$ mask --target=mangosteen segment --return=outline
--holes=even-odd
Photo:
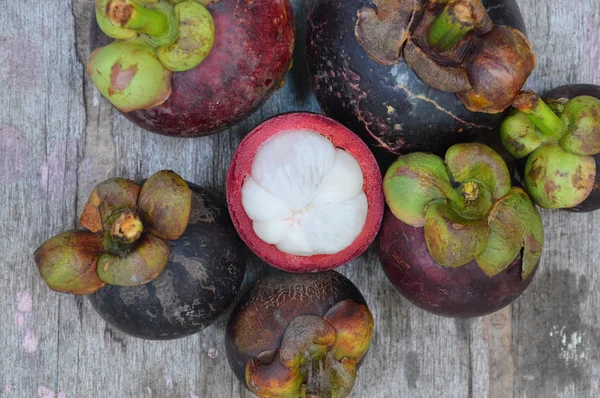
[[[399,64],[403,55],[408,65],[426,85],[443,91],[456,93],[466,108],[473,112],[500,113],[511,104],[535,66],[535,57],[530,43],[520,31],[506,26],[494,25],[481,0],[419,1],[385,1],[374,2],[376,9],[366,7],[359,10],[355,28],[355,36],[362,47],[371,58],[383,65]]]
[[[191,211],[191,190],[185,181],[172,171],[159,171],[150,177],[142,187],[127,179],[115,178],[104,181],[96,186],[86,204],[80,218],[80,224],[89,231],[71,231],[52,238],[42,245],[36,252],[35,258],[42,277],[52,289],[79,294],[91,294],[106,283],[127,286],[133,286],[147,283],[157,277],[165,267],[169,254],[168,240],[177,240],[187,228]]]
[[[332,254],[342,251],[352,244],[364,227],[368,210],[367,198],[363,190],[363,175],[359,163],[346,151],[335,147],[329,139],[315,132],[307,130],[283,131],[265,143],[255,155],[250,174],[242,186],[242,202],[246,212],[252,220],[255,233],[266,242],[275,246],[279,251],[300,256],[310,256],[318,254]]]
[[[273,118],[256,127],[240,144],[233,157],[227,177],[227,200],[234,223],[241,237],[256,254],[271,265],[292,272],[305,272],[330,269],[346,263],[363,252],[374,239],[382,217],[383,197],[381,190],[381,175],[375,159],[364,142],[340,124],[323,116],[309,113],[290,113]]]
[[[502,142],[512,156],[519,158],[527,157],[524,174],[525,185],[533,200],[540,206],[550,208],[571,208],[577,206],[587,199],[595,184],[596,174],[596,162],[592,156],[600,154],[600,99],[591,96],[581,95],[571,98],[561,98],[550,100],[548,105],[532,91],[523,91],[513,103],[514,108],[504,120],[501,127]]]
[[[332,272],[324,272],[316,274],[291,274],[275,273],[258,282],[240,302],[234,311],[228,325],[226,343],[228,358],[236,374],[253,393],[261,397],[348,397],[355,382],[358,367],[369,347],[372,339],[374,323],[372,315],[354,286],[339,274]]]
[[[127,112],[154,107],[166,101],[171,94],[171,71],[178,72],[193,69],[205,59],[214,44],[215,36],[214,22],[210,13],[202,4],[192,1],[176,4],[169,0],[96,0],[95,14],[98,24],[103,33],[117,40],[104,47],[98,48],[93,52],[88,63],[87,71],[98,90],[120,111]]]
[[[541,219],[526,195],[522,196],[519,191],[511,190],[509,172],[502,158],[489,147],[477,143],[453,145],[446,153],[445,161],[433,154],[417,153],[401,156],[388,170],[384,178],[384,195],[392,213],[401,221],[414,227],[424,227],[424,236],[429,253],[436,263],[444,267],[460,267],[476,259],[481,259],[480,266],[490,277],[504,270],[520,254],[521,248],[525,246],[523,279],[527,277],[540,258],[543,239],[543,230]],[[512,219],[510,210],[514,210],[516,214]],[[521,211],[523,219],[517,218]]]
[[[101,241],[97,235],[88,231],[72,230],[57,235],[43,243],[34,253],[35,261],[41,276],[45,283],[53,290],[60,292],[79,294],[90,294],[102,287],[104,283],[98,276],[96,270],[98,257],[102,252]]]

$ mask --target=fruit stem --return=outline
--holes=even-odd
[[[112,238],[124,244],[131,244],[139,239],[144,229],[141,219],[133,211],[127,210],[122,212],[120,216],[113,222],[110,231]]]
[[[546,137],[558,140],[566,133],[566,126],[562,121],[540,97],[534,91],[522,91],[516,98],[513,103],[513,106],[525,114],[542,134]]]
[[[477,183],[473,181],[469,181],[463,185],[461,192],[464,197],[467,204],[471,203],[477,199],[479,194],[479,187]]]
[[[162,10],[146,8],[134,0],[112,0],[107,4],[106,11],[106,16],[114,25],[133,30],[157,38],[167,36],[173,28],[171,25],[171,18]]]
[[[446,5],[441,13],[436,19],[431,26],[428,35],[428,43],[430,48],[434,51],[438,52],[443,52],[451,50],[458,42],[462,38],[470,31],[474,28],[476,22],[472,10],[467,1],[461,0],[456,0],[450,2]]]

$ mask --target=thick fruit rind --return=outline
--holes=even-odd
[[[374,157],[365,143],[349,130],[333,120],[321,115],[306,113],[290,113],[274,117],[255,128],[239,145],[232,159],[227,178],[227,201],[229,210],[235,226],[240,236],[252,251],[271,265],[289,272],[304,272],[329,270],[348,262],[363,253],[374,239],[380,226],[384,205],[384,200],[381,188],[382,177]],[[330,139],[335,146],[345,150],[353,156],[360,164],[364,179],[363,190],[366,194],[369,208],[366,221],[362,231],[349,247],[337,253],[328,255],[316,255],[305,257],[288,254],[280,251],[258,238],[252,227],[252,221],[246,213],[242,205],[241,192],[245,179],[250,173],[254,157],[261,145],[276,134],[290,130],[302,130],[304,129],[316,132]]]

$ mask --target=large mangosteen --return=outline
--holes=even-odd
[[[316,0],[308,18],[308,27],[306,57],[314,91],[325,114],[344,124],[370,143],[397,154],[418,150],[426,150],[441,153],[454,143],[472,141],[479,133],[487,133],[501,122],[503,112],[510,104],[535,66],[535,57],[524,34],[524,24],[515,0],[454,0],[448,1],[426,0]]]
[[[501,136],[503,144],[511,155],[522,160],[519,170],[528,192],[537,205],[548,208],[561,208],[581,212],[593,211],[600,208],[600,178],[598,173],[600,157],[600,86],[592,85],[566,85],[554,89],[545,94],[543,100],[532,91],[524,91],[515,99],[514,108],[504,120],[501,127]]]
[[[373,333],[374,321],[362,295],[348,279],[333,271],[308,274],[287,274],[275,271],[256,283],[237,305],[230,318],[226,334],[226,350],[230,366],[240,381],[251,391],[259,397],[327,397],[346,398],[354,386],[358,368],[370,345]]]
[[[90,45],[93,51],[87,69],[96,86],[105,97],[131,121],[152,132],[181,137],[203,136],[223,130],[249,116],[279,88],[291,63],[295,36],[293,10],[289,0],[260,1],[250,2],[243,0],[150,0],[95,0],[95,13],[92,19]]]
[[[227,178],[227,202],[235,227],[243,240],[262,259],[275,267],[292,272],[323,271],[342,265],[364,252],[374,239],[379,228],[384,207],[380,171],[372,154],[364,142],[342,125],[324,116],[308,113],[290,113],[273,118],[258,126],[241,142],[232,159]]]
[[[43,279],[53,290],[77,294],[90,294],[89,299],[96,311],[110,324],[120,330],[133,336],[150,339],[171,339],[194,334],[207,326],[226,310],[237,295],[245,273],[246,252],[234,229],[224,205],[209,192],[194,185],[189,185],[173,172],[162,171],[151,176],[141,187],[132,181],[119,178],[110,179],[98,185],[87,202],[81,217],[81,225],[88,230],[74,230],[57,235],[46,242],[35,252],[35,259]]]
[[[512,187],[509,172],[502,158],[486,145],[474,144],[457,144],[449,148],[444,159],[433,154],[417,152],[399,157],[384,176],[384,194],[389,208],[384,216],[378,240],[378,254],[387,276],[398,290],[413,303],[435,314],[456,317],[469,317],[480,316],[496,311],[509,304],[523,292],[532,280],[542,253],[544,235],[541,217],[525,192],[520,188]]]

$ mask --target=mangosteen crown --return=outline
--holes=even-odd
[[[355,383],[358,364],[366,353],[371,343],[374,325],[372,314],[366,306],[349,299],[337,303],[322,317],[311,315],[301,315],[291,321],[284,332],[279,348],[272,351],[263,352],[246,362],[245,377],[248,388],[255,394],[261,397],[328,397],[343,398],[349,395]]]
[[[595,184],[596,164],[592,156],[600,153],[600,100],[591,96],[578,96],[571,99],[562,98],[549,100],[547,104],[532,91],[523,91],[514,102],[514,108],[501,124],[501,136],[503,144],[512,156],[519,159],[527,157],[524,179],[529,193],[538,205],[549,208],[568,208],[576,206],[587,198]]]
[[[159,105],[168,99],[171,93],[171,73],[193,69],[207,57],[213,46],[215,38],[215,26],[211,15],[201,1],[163,0],[95,0],[95,15],[99,27],[108,36],[117,40],[108,45],[94,50],[87,65],[87,71],[98,90],[118,109],[125,113]]]
[[[356,39],[373,60],[384,65],[393,65],[405,60],[407,64],[425,84],[436,89],[455,93],[467,109],[475,112],[500,113],[511,104],[535,66],[535,58],[530,43],[522,32],[508,27],[493,24],[481,0],[373,0],[375,8],[367,7],[358,10],[355,32]]]
[[[512,187],[509,172],[502,158],[490,148],[480,143],[456,144],[446,151],[445,160],[433,154],[416,152],[399,157],[388,170],[384,178],[383,189],[387,204],[395,217],[414,227],[423,227],[428,248],[435,261],[442,266],[457,267],[475,260],[483,271],[491,277],[505,270],[522,251],[522,278],[526,279],[531,273],[541,257],[544,235],[541,217],[525,192],[520,188]]]
[[[156,278],[165,267],[170,253],[168,241],[178,239],[186,229],[190,217],[192,193],[185,181],[172,171],[159,171],[150,177],[141,187],[132,181],[120,178],[109,179],[96,186],[86,204],[80,219],[80,225],[88,230],[73,230],[57,235],[44,243],[35,251],[35,260],[43,280],[54,290],[78,294],[91,294],[106,283],[123,286],[134,286],[144,284]]]

